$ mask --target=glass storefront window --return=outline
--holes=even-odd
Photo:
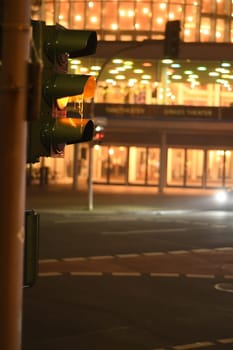
[[[196,30],[196,28],[199,16],[198,15],[199,7],[198,7],[194,5],[188,5],[185,7],[184,34],[183,32],[184,40],[184,41],[189,42],[193,42],[197,41],[196,38],[199,38],[199,34]]]
[[[88,3],[87,1],[85,17],[86,21],[86,28],[90,29],[91,30],[96,30],[100,28],[102,26],[100,25],[101,19],[101,3],[96,1],[89,1]]]
[[[207,153],[207,185],[210,187],[220,187],[224,186],[229,187],[233,185],[233,155],[232,151],[228,150],[209,150]]]
[[[110,2],[106,0],[103,15],[103,20],[102,25],[105,30],[110,30],[117,31],[118,29],[118,3],[113,1]]]
[[[153,12],[152,19],[153,17],[152,25],[152,29],[153,31],[164,32],[167,19],[167,14],[168,8],[167,1],[160,2],[162,3],[153,2]]]
[[[32,19],[44,20],[49,24],[54,24],[57,22],[70,28],[83,29],[90,29],[97,30],[100,40],[115,40],[117,37],[126,40],[130,40],[130,38],[143,38],[141,39],[163,38],[166,22],[169,20],[181,19],[184,30],[183,39],[188,42],[199,41],[199,31],[202,37],[201,41],[215,41],[214,28],[206,28],[205,24],[200,26],[200,16],[210,19],[214,22],[218,17],[223,20],[224,26],[228,28],[231,18],[232,0],[195,0],[175,0],[151,1],[147,0],[143,1],[133,0],[129,1],[113,0],[100,1],[58,0],[44,0],[43,2],[39,2],[32,6]],[[210,38],[203,31],[208,31],[213,34]],[[190,17],[193,17],[192,23],[195,27],[190,28]],[[226,40],[230,41],[228,30]],[[191,7],[193,11],[186,10]]]
[[[173,148],[169,148],[168,150],[167,165],[167,183],[168,185],[177,186],[183,186],[184,184],[184,174],[185,154],[185,150],[183,149]]]
[[[217,14],[224,15],[225,15],[229,14],[231,7],[231,2],[233,1],[229,0],[218,0],[217,2],[216,0]]]
[[[211,19],[207,17],[203,17],[201,20],[200,36],[200,40],[201,42],[214,41],[212,38],[213,36],[213,29],[211,25]]]
[[[211,14],[209,13],[214,13],[215,9],[215,2],[211,0],[202,0],[201,3],[202,4],[201,11],[202,13],[206,13]]]
[[[129,183],[140,184],[145,184],[146,176],[146,148],[138,147],[130,147],[129,152],[129,162],[128,179]]]
[[[127,172],[127,148],[122,146],[112,146],[108,148],[109,160],[109,182],[112,183],[124,183],[126,182]]]
[[[134,2],[125,1],[121,1],[119,4],[119,19],[118,28],[120,28],[122,30],[135,30],[135,15]]]
[[[202,185],[203,176],[204,156],[204,152],[203,150],[191,149],[187,149],[186,153],[186,157],[185,178],[185,185],[188,186],[196,186],[201,187]]]
[[[148,150],[147,169],[147,184],[151,184],[150,185],[154,184],[158,185],[159,181],[160,163],[160,149],[156,148],[149,148]]]
[[[181,20],[183,21],[184,10],[183,6],[182,6],[179,4],[173,4],[169,6],[169,10],[168,19],[170,21],[177,20]]]
[[[103,146],[95,145],[93,149],[94,154],[93,157],[93,181],[106,183],[108,181],[109,175],[109,157],[108,148],[107,146]]]
[[[71,28],[74,29],[80,29],[85,28],[85,20],[86,22],[85,15],[85,11],[84,4],[85,3],[76,1],[71,3],[71,23],[72,21]]]
[[[207,153],[207,175],[206,173],[207,181],[207,186],[210,187],[219,187],[223,186],[224,163],[224,150],[208,150]]]
[[[216,42],[224,42],[225,40],[225,30],[226,32],[225,24],[223,19],[217,19],[216,24]]]
[[[225,186],[228,187],[233,187],[233,151],[227,150],[225,152]]]
[[[56,20],[55,19],[55,9],[54,2],[45,2],[43,10],[44,10],[44,15],[45,13],[44,19],[47,25],[52,25],[54,24]],[[38,12],[39,18],[35,18],[39,20],[40,18],[40,12]]]
[[[150,30],[151,24],[152,15],[151,8],[151,3],[149,2],[138,2],[136,3],[135,20],[135,29],[140,31],[140,30],[144,31],[146,30]]]
[[[67,28],[69,28],[69,23],[70,25],[69,18],[69,14],[70,2],[68,1],[60,1],[59,5],[59,9],[57,15],[58,18],[56,20],[59,24]]]

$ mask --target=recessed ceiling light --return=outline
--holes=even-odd
[[[206,71],[207,69],[208,68],[204,66],[201,66],[197,67],[197,70],[200,71]]]

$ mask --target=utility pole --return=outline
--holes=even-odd
[[[0,162],[1,166],[0,171],[0,350],[20,350],[22,333],[22,307],[23,273],[24,231],[24,226],[26,166],[26,113],[27,91],[27,66],[29,58],[30,28],[30,0],[2,0],[0,20],[1,30],[1,51],[0,82]]]

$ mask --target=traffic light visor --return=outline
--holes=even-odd
[[[65,53],[69,54],[69,57],[72,58],[90,55],[96,53],[97,41],[97,35],[95,31],[85,30],[70,30],[63,27],[59,25],[49,27],[52,29],[50,38],[48,39],[46,47],[48,55],[51,59],[55,55],[59,55]]]
[[[52,103],[52,101],[55,97],[57,106],[60,109],[64,109],[69,102],[69,98],[71,98],[75,96],[82,95],[84,100],[94,97],[95,90],[96,86],[96,81],[93,76],[68,74],[68,75],[61,74],[59,75],[55,75],[53,79],[46,82],[44,89],[44,94],[47,99],[48,103]]]
[[[91,141],[93,136],[94,130],[94,125],[93,121],[89,119],[77,118],[58,118],[54,120],[53,133],[53,140],[55,144],[63,143],[68,144],[73,144],[81,142]]]

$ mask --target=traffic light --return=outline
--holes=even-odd
[[[28,127],[28,147],[27,162],[31,163],[39,161],[39,156],[63,156],[65,145],[78,143],[92,140],[94,131],[94,122],[89,118],[83,118],[83,101],[93,98],[96,84],[93,76],[84,75],[68,74],[68,59],[78,57],[86,56],[95,53],[97,44],[97,36],[95,31],[81,30],[69,30],[57,24],[48,26],[42,21],[32,21],[32,47],[31,52],[32,60],[32,64],[41,63],[41,83],[37,76],[29,74],[29,83],[31,90],[35,90],[34,87],[36,81],[37,86],[41,84],[38,94],[40,94],[40,110],[37,116],[30,114],[31,109],[29,106]],[[77,117],[68,118],[67,114],[67,105],[71,101],[78,101],[77,106],[79,106]],[[33,103],[32,96],[29,103]],[[38,97],[35,102],[38,103]]]
[[[180,32],[181,28],[179,20],[175,20],[173,21],[168,21],[166,24],[165,34],[164,45],[164,57],[167,58],[177,58],[179,54],[180,38]]]
[[[97,144],[97,145],[102,143],[104,139],[105,135],[104,131],[104,127],[100,125],[96,125],[95,128],[95,130],[93,138],[93,144]]]

